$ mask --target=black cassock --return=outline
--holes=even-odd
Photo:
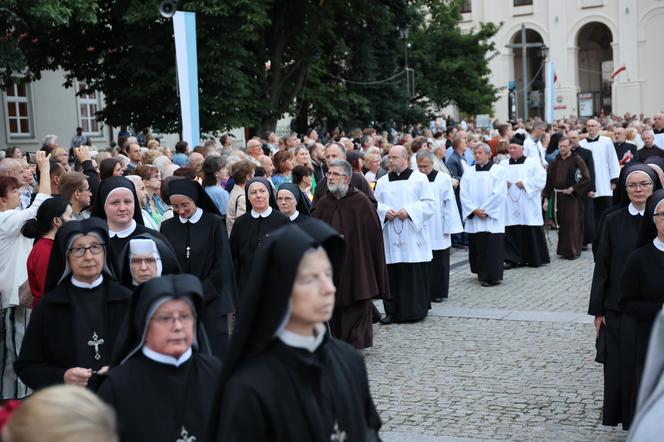
[[[183,440],[193,436],[196,442],[205,442],[209,433],[208,425],[212,410],[210,406],[215,393],[220,371],[220,362],[214,357],[194,352],[189,360],[178,367],[154,361],[139,352],[124,363],[112,369],[99,391],[99,396],[115,408],[118,418],[120,438],[124,442],[155,442]]]
[[[213,354],[222,357],[228,341],[228,322],[227,315],[233,311],[237,301],[237,292],[227,233],[224,221],[220,216],[203,211],[201,218],[195,223],[188,222],[182,223],[178,215],[162,223],[161,232],[169,240],[175,251],[177,259],[184,273],[189,273],[198,277],[202,282],[205,302],[205,314],[203,320],[210,342]]]
[[[101,285],[90,290],[73,286],[69,277],[53,290],[45,294],[33,312],[23,342],[19,356],[15,363],[15,370],[22,381],[33,390],[64,382],[64,374],[69,368],[80,367],[98,370],[109,363],[114,342],[125,319],[131,292],[117,282],[105,277]],[[88,387],[94,391],[99,385],[99,378],[95,375],[89,380]]]
[[[286,345],[278,339],[274,339],[263,354],[248,360],[235,375],[230,378],[225,386],[222,405],[222,413],[217,440],[228,442],[251,441],[290,442],[331,441],[369,441],[370,430],[378,430],[381,424],[370,394],[366,370],[361,355],[349,345],[333,338],[327,337],[314,353]]]
[[[624,374],[632,384],[627,399],[630,403],[631,415],[624,417],[628,422],[632,420],[646,357],[651,330],[656,316],[662,309],[664,302],[664,254],[651,242],[635,250],[626,261],[621,282],[622,296],[620,303],[620,307],[624,317],[632,317],[635,322],[635,332],[630,336],[623,336],[623,342],[633,348],[633,362],[632,371]]]
[[[230,237],[230,246],[239,289],[241,294],[246,284],[248,279],[251,275],[251,270],[250,266],[257,249],[261,247],[269,238],[271,233],[280,227],[290,223],[290,218],[273,209],[267,217],[260,216],[255,219],[250,211],[237,218],[233,226]],[[298,218],[304,216],[299,214]]]
[[[122,274],[123,263],[121,261],[123,255],[122,253],[129,242],[132,239],[139,235],[146,234],[146,233],[154,236],[161,240],[168,242],[168,240],[159,232],[153,229],[148,228],[143,225],[137,223],[133,232],[127,236],[123,237],[122,238],[116,235],[110,237],[108,250],[109,256],[109,260],[111,264],[113,273],[118,276]]]
[[[626,206],[607,215],[604,219],[601,234],[595,256],[595,264],[588,313],[594,316],[605,316],[606,350],[606,359],[604,365],[604,398],[602,424],[614,426],[620,423],[628,427],[634,412],[632,402],[628,399],[639,392],[632,391],[632,383],[629,378],[622,375],[633,372],[634,349],[628,342],[633,341],[634,329],[634,319],[621,314],[619,305],[621,296],[620,283],[626,260],[636,247],[640,224],[643,218],[641,215],[631,215]]]

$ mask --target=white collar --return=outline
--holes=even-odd
[[[178,358],[169,355],[165,355],[154,351],[150,349],[147,345],[143,345],[142,350],[143,354],[148,358],[156,362],[177,367],[178,367],[186,362],[190,359],[192,355],[192,351],[191,347],[184,353]]]
[[[639,215],[644,216],[645,208],[640,210],[637,209],[633,204],[634,203],[630,203],[628,206],[628,210],[630,215],[634,216],[638,214]]]
[[[290,221],[294,221],[299,215],[299,211],[296,210],[293,214],[289,216],[290,220]]]
[[[260,217],[265,218],[267,218],[272,212],[272,208],[273,207],[269,206],[268,207],[264,212],[260,213],[256,212],[253,208],[251,211],[251,216],[256,219]]]
[[[653,245],[659,250],[663,252],[664,252],[664,242],[663,242],[657,237],[656,236],[653,240]]]
[[[71,276],[70,280],[73,286],[80,288],[87,289],[92,289],[97,287],[101,285],[102,284],[104,279],[103,274],[100,274],[100,275],[96,280],[91,283],[88,283],[77,280],[74,276]]]
[[[201,218],[203,214],[203,210],[201,208],[197,208],[194,214],[189,218],[184,218],[180,216],[178,216],[179,219],[181,223],[185,224],[185,223],[189,222],[193,224],[197,223]]]
[[[119,238],[125,238],[132,234],[136,228],[136,222],[133,218],[130,225],[130,226],[123,230],[119,231],[114,231],[109,228],[109,237],[112,238],[116,236]]]
[[[278,334],[278,338],[286,345],[292,347],[304,349],[312,353],[319,347],[323,340],[325,335],[325,325],[319,323],[315,328],[316,335],[312,336],[305,336],[294,333],[285,329]]]

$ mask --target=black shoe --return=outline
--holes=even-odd
[[[436,298],[435,297],[432,301],[432,302],[437,303],[442,303],[444,300],[444,298],[440,297]]]
[[[514,269],[515,268],[519,266],[515,263],[511,261],[505,261],[503,264],[503,268],[506,270]]]
[[[379,322],[380,324],[385,325],[389,325],[394,323],[394,321],[391,315],[386,315],[380,319]]]
[[[582,251],[586,251],[590,249],[589,248],[588,245],[583,245],[581,249]]]
[[[495,286],[501,283],[497,282],[498,281],[482,281],[481,284],[482,287],[490,287]]]

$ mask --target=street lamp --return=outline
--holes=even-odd
[[[405,67],[406,79],[407,93],[410,98],[415,93],[413,85],[413,89],[411,94],[411,82],[410,78],[411,76],[410,71],[411,71],[408,65],[408,48],[410,47],[410,43],[408,42],[409,34],[409,28],[406,26],[399,28],[400,37],[404,40],[404,55]]]

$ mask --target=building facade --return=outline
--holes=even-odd
[[[545,60],[554,63],[554,118],[598,115],[602,112],[622,115],[626,113],[651,115],[664,109],[664,88],[660,82],[660,74],[664,68],[664,60],[659,53],[664,36],[664,0],[468,0],[463,4],[461,28],[467,30],[483,22],[503,23],[494,38],[497,54],[490,62],[492,73],[491,80],[501,91],[495,106],[495,116],[504,121],[526,115],[523,95],[527,96],[527,115],[544,117]],[[527,49],[522,47],[524,33]],[[524,59],[527,73],[524,78]],[[525,80],[527,93],[523,94]]]

